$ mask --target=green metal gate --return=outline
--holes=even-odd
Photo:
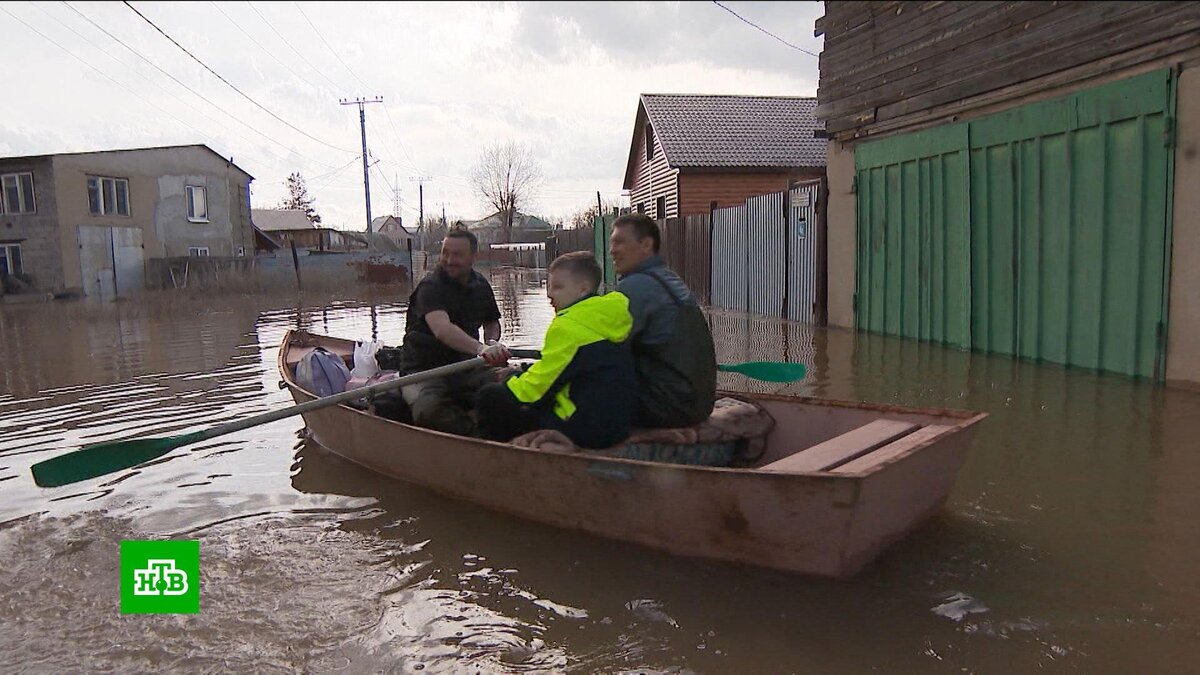
[[[973,121],[864,144],[856,152],[858,224],[857,324],[863,329],[991,352],[1159,379],[1164,348],[1169,226],[1169,181],[1172,158],[1173,71],[1163,70]]]

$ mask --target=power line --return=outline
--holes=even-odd
[[[301,74],[283,62],[264,46],[260,43],[235,20],[218,5],[214,0],[210,0],[210,4],[237,28],[241,32],[264,52],[287,71],[295,75],[315,89],[319,90],[320,88]]]
[[[357,156],[346,163],[346,164],[331,171],[321,174],[310,179],[313,183],[322,182],[327,183],[331,181],[348,168],[358,162],[361,157]]]
[[[315,72],[328,81],[336,91],[341,86],[305,58],[287,38],[280,33],[273,25],[252,3],[247,0],[247,4],[260,18],[267,27],[273,32],[307,65]]]
[[[279,121],[295,131],[316,142],[336,150],[347,152],[355,152],[350,150],[333,145],[311,135],[292,124],[261,104],[231,83],[188,50],[133,6],[127,0],[123,0],[123,4],[136,14],[168,40],[212,74],[244,98]]]
[[[81,57],[77,55],[53,39],[11,12],[5,6],[0,6],[0,11],[4,12],[17,21],[22,24],[41,37],[45,39],[75,59],[87,66],[106,79],[132,94],[139,99],[199,134],[203,136],[208,136],[202,131],[160,107],[148,99],[144,98],[130,87],[116,80]]]
[[[374,89],[369,85],[352,69],[348,65],[324,37],[322,33],[308,16],[299,3],[293,0],[294,6],[320,40],[349,73],[367,90]],[[394,139],[400,147],[402,152],[412,168],[419,169],[408,153],[385,102],[384,109]],[[390,149],[384,144],[384,152],[388,154],[390,160],[395,164],[400,164],[391,157]]]
[[[293,1],[294,5],[319,38],[351,75],[368,90],[373,89],[363,81],[341,58],[337,51],[333,49],[297,2]]]
[[[733,10],[716,0],[712,3],[728,12],[740,20],[745,23],[791,48],[819,58],[819,55],[789,42],[772,33],[743,17]]]
[[[43,13],[73,33],[85,42],[108,57],[126,71],[131,71],[177,101],[181,105],[187,108],[217,126],[233,134],[238,138],[249,144],[254,142],[244,135],[231,129],[220,121],[206,114],[184,99],[152,79],[135,69],[130,68],[127,64],[115,56],[104,47],[94,42],[88,37],[48,11],[42,3],[31,3],[38,7]],[[85,19],[88,19],[64,1],[64,5]],[[310,163],[319,166],[325,166],[321,163],[305,158]],[[285,160],[283,156],[272,153],[276,160]],[[282,146],[287,150],[295,152],[289,148]],[[274,140],[264,135],[267,140]]]
[[[386,101],[383,105],[387,119],[393,133],[393,136],[400,147],[411,168],[421,172],[420,167],[417,166],[408,153],[406,148],[396,127],[392,120]]]
[[[313,165],[327,169],[332,168],[332,165],[313,159],[286,145],[267,134],[259,130],[242,119],[232,114],[223,107],[218,105],[146,57],[92,19],[64,0],[62,4],[97,29],[119,44],[135,56],[151,66],[170,79],[223,114],[232,119],[264,139],[297,156]]]

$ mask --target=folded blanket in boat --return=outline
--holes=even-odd
[[[683,428],[636,430],[622,445],[592,453],[608,456],[670,463],[715,466],[729,466],[740,459],[753,460],[760,455],[765,447],[766,437],[774,425],[774,421],[768,413],[755,403],[726,397],[718,400],[708,420],[696,426]],[[566,436],[556,430],[539,430],[514,438],[512,444],[547,451],[575,452],[579,450]]]

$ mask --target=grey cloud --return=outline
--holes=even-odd
[[[718,66],[785,74],[794,77],[802,73],[816,73],[815,57],[790,48],[746,24],[711,2],[659,3],[576,3],[548,2],[524,5],[514,38],[515,45],[545,59],[558,60],[575,58],[587,47],[595,46],[616,61],[628,64],[651,65],[689,60]],[[824,13],[820,3],[749,2],[726,2],[727,6],[754,23],[790,42],[815,53],[820,51],[821,39],[812,37],[813,21]]]

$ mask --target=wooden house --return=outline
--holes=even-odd
[[[637,109],[623,186],[630,194],[631,209],[658,219],[707,213],[714,204],[717,208],[739,204],[749,197],[786,190],[793,181],[824,176],[826,144],[813,113],[817,99],[804,97],[642,94]]]

